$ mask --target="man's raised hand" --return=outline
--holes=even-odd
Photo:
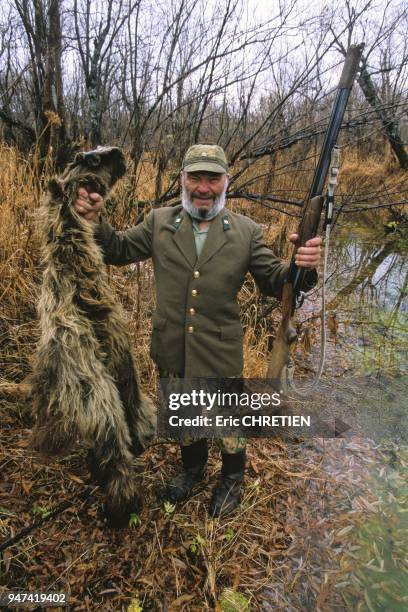
[[[74,204],[74,208],[78,214],[79,214],[89,221],[97,222],[99,219],[99,213],[103,205],[103,199],[101,195],[95,192],[89,193],[85,188],[81,187],[78,191],[78,195],[77,199]]]

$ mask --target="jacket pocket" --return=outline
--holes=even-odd
[[[241,324],[242,323],[233,323],[235,324],[226,325],[221,327],[220,329],[220,333],[221,339],[225,339],[242,338],[243,336],[243,330]]]

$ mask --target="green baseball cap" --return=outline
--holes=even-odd
[[[228,172],[228,164],[224,150],[219,145],[197,144],[189,147],[183,159],[182,170],[189,172],[193,172],[204,171],[224,174]]]

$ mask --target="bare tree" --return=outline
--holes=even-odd
[[[15,7],[19,15],[26,39],[30,61],[31,82],[33,94],[33,104],[35,119],[35,127],[41,155],[45,156],[50,151],[54,156],[58,151],[59,144],[65,142],[65,113],[63,92],[62,71],[61,21],[60,14],[60,0],[14,0]]]
[[[19,132],[30,144],[38,138],[43,155],[73,141],[72,146],[94,145],[104,142],[115,142],[127,146],[134,162],[128,188],[129,202],[134,197],[144,167],[154,174],[155,189],[149,201],[159,205],[178,198],[178,171],[185,148],[197,141],[217,142],[224,146],[237,171],[232,182],[233,191],[257,199],[261,193],[275,204],[276,173],[311,172],[325,127],[333,93],[333,75],[341,63],[338,50],[344,51],[350,42],[366,38],[366,57],[360,81],[365,97],[355,87],[341,138],[362,148],[379,147],[379,129],[385,133],[404,167],[407,155],[397,127],[405,108],[408,65],[408,44],[403,32],[408,20],[403,4],[387,1],[383,18],[375,9],[374,0],[345,0],[333,7],[307,8],[298,0],[271,4],[260,20],[247,0],[220,0],[214,5],[202,0],[174,0],[170,3],[152,3],[147,0],[7,0],[10,13],[0,17],[0,117],[9,143]],[[295,152],[290,162],[280,163],[279,152],[291,148]],[[257,160],[270,155],[268,173]]]
[[[113,60],[113,56],[117,40],[126,21],[141,1],[136,0],[125,5],[124,0],[108,0],[100,4],[91,0],[74,0],[74,9],[73,14],[76,36],[76,42],[85,79],[85,85],[89,103],[89,116],[88,133],[91,146],[102,143],[101,124],[103,114],[106,109],[106,102],[103,98],[103,94],[115,66]]]
[[[394,5],[390,0],[384,5],[382,17],[374,21],[372,16],[368,10],[373,2],[369,0],[358,9],[347,0],[345,6],[348,20],[346,32],[347,36],[347,42],[343,41],[341,36],[335,34],[333,26],[330,31],[335,35],[337,46],[342,54],[346,54],[346,47],[359,30],[363,33],[366,40],[366,47],[358,82],[365,97],[370,106],[375,110],[390,145],[399,162],[401,168],[408,169],[408,155],[400,134],[398,118],[394,108],[385,106],[385,101],[381,99],[379,90],[373,79],[374,74],[383,76],[383,83],[389,79],[389,75],[394,71],[401,75],[407,64],[407,57],[405,52],[399,60],[394,53],[393,67],[390,62],[390,51],[389,44],[398,27],[404,24],[403,31],[400,36],[404,41],[404,50],[406,49],[405,30],[407,19],[407,9],[403,3],[391,12]],[[371,61],[376,62],[378,67],[370,68]]]

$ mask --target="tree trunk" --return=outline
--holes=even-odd
[[[60,0],[51,0],[49,6],[47,36],[47,50],[46,77],[44,85],[44,110],[53,112],[55,116],[48,116],[47,121],[49,125],[48,130],[48,144],[52,149],[53,156],[58,157],[60,145],[65,143],[65,111],[63,97],[63,90],[61,60],[62,50],[61,39]]]
[[[389,115],[384,109],[381,101],[376,91],[375,86],[364,64],[358,78],[358,82],[368,102],[376,112],[383,126],[384,131],[397,158],[402,169],[408,169],[408,155],[405,149],[404,144],[399,133],[398,119]]]
[[[100,92],[99,91],[99,87],[96,76],[95,77],[92,73],[87,81],[87,89],[89,100],[89,138],[91,147],[94,148],[101,144],[101,135],[98,104]]]

